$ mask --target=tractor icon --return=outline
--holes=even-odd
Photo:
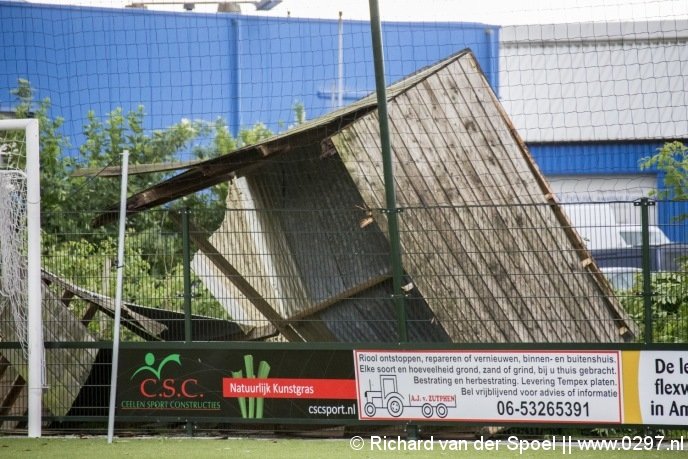
[[[374,417],[378,409],[384,409],[393,417],[400,417],[403,413],[405,408],[416,408],[420,407],[421,414],[426,418],[431,418],[434,412],[438,418],[445,418],[448,414],[448,408],[452,408],[456,407],[456,399],[455,395],[430,396],[420,395],[411,395],[404,397],[398,392],[397,375],[380,375],[380,390],[375,390],[371,389],[364,392],[365,399],[364,412],[367,417]]]

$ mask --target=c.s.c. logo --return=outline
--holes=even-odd
[[[156,365],[156,356],[152,353],[147,353],[144,358],[145,365],[138,368],[131,376],[130,380],[133,380],[136,375],[148,372],[154,376],[142,380],[139,386],[139,391],[140,395],[146,398],[157,398],[168,399],[177,397],[186,399],[203,398],[204,394],[197,392],[198,380],[191,378],[180,380],[173,377],[162,378],[163,369],[171,362],[177,363],[180,367],[182,366],[179,354],[170,354],[165,357]]]

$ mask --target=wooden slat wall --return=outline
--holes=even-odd
[[[304,339],[314,341],[331,341],[337,338],[319,317],[318,312],[378,284],[390,275],[388,242],[374,224],[363,229],[359,227],[360,219],[366,215],[365,211],[356,207],[365,204],[338,158],[322,159],[319,143],[309,147],[300,148],[258,169],[256,173],[245,177],[243,184],[231,183],[227,200],[229,211],[220,228],[211,236],[210,241],[252,287],[286,320],[293,319],[292,325]],[[208,287],[225,306],[231,316],[245,324],[255,325],[265,320],[241,292],[199,253],[194,264],[197,275],[205,279]]]
[[[50,349],[45,352],[46,366],[46,389],[43,396],[43,404],[53,415],[60,416],[66,415],[90,373],[97,354],[97,349]],[[64,306],[60,299],[43,284],[43,328],[44,340],[50,342],[93,342],[94,339],[83,324]],[[27,362],[21,349],[5,349],[3,354],[19,374],[26,380],[28,372]],[[16,341],[16,336],[12,324],[11,313],[7,307],[0,320],[2,339],[6,341]]]
[[[599,342],[620,340],[619,330],[613,321],[620,310],[613,300],[604,296],[598,282],[580,266],[577,247],[547,202],[543,178],[530,167],[528,154],[512,133],[512,127],[501,111],[473,57],[467,53],[394,97],[389,106],[398,206],[412,207],[401,214],[404,266],[455,342]],[[369,207],[385,208],[377,111],[358,120],[332,137],[335,148]],[[385,222],[378,218],[378,222],[383,229]]]
[[[229,187],[228,207],[237,210],[228,212],[226,219],[210,240],[238,270],[247,281],[287,319],[294,317],[300,320],[319,321],[313,314],[326,307],[375,285],[390,275],[388,242],[375,224],[360,229],[359,222],[367,213],[356,206],[364,206],[364,201],[338,158],[322,159],[319,144],[309,147],[301,148],[264,166],[245,178],[247,184],[239,188],[233,182]],[[257,314],[239,292],[210,267],[205,273],[196,272],[203,277],[215,277],[212,282],[219,282],[225,295],[233,299],[229,313],[236,319],[249,319]],[[313,338],[330,340],[332,336],[323,330],[320,336],[314,332]]]
[[[556,214],[546,206],[526,208],[525,218],[511,223],[516,225],[523,222],[527,228],[523,241],[530,244],[523,249],[536,254],[541,261],[539,275],[534,277],[541,283],[543,299],[551,299],[550,303],[544,305],[542,312],[555,320],[559,318],[568,325],[566,339],[593,341],[609,338],[618,338],[618,330],[612,322],[609,307],[614,306],[603,294],[608,292],[600,291],[597,281],[589,276],[581,267],[576,247],[561,226]],[[457,85],[462,76],[469,83],[472,90],[465,93],[476,95],[473,100],[464,99],[469,111],[480,124],[485,140],[498,152],[513,159],[509,161],[498,162],[502,177],[530,177],[529,181],[516,179],[509,182],[513,185],[513,194],[520,199],[519,204],[545,204],[545,195],[551,191],[542,187],[543,178],[539,172],[531,169],[532,160],[513,134],[513,129],[501,110],[471,55],[457,62],[463,72],[453,76],[446,71],[438,74],[445,90],[455,97],[462,93]],[[461,106],[460,102],[453,106]]]

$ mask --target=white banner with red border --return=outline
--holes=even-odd
[[[459,350],[437,351],[355,350],[354,354],[359,420],[406,420],[519,423],[688,425],[688,351],[562,350]]]

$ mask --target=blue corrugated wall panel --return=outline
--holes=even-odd
[[[595,175],[606,176],[655,173],[657,178],[657,189],[664,189],[664,175],[653,169],[641,171],[639,164],[642,158],[651,156],[664,145],[665,141],[655,140],[653,141],[618,142],[601,142],[553,143],[529,143],[528,147],[544,176],[551,175]],[[678,223],[677,218],[688,214],[688,203],[678,202],[658,202],[657,207],[658,223],[673,241],[688,242],[684,223]],[[682,140],[688,143],[688,138]]]
[[[639,163],[641,158],[651,156],[663,145],[663,141],[650,141],[646,142],[603,142],[529,143],[528,147],[543,173],[556,175],[571,174],[631,174],[640,172]]]
[[[69,137],[75,151],[84,139],[81,134],[89,109],[101,118],[119,106],[126,112],[142,104],[145,108],[147,128],[160,129],[186,118],[214,119],[218,116],[226,117],[234,110],[235,102],[230,96],[230,71],[233,61],[228,33],[232,25],[226,18],[208,15],[180,15],[132,10],[41,6],[11,3],[0,4],[0,27],[3,45],[0,49],[0,107],[6,110],[15,103],[9,91],[17,86],[17,78],[27,78],[36,90],[38,98],[50,97],[53,107],[52,115],[65,118],[63,133]]]
[[[143,104],[146,114],[146,129],[161,129],[185,118],[213,120],[220,116],[229,122],[232,131],[262,121],[275,131],[283,130],[294,121],[293,107],[296,102],[304,103],[309,119],[333,109],[332,90],[337,77],[337,21],[246,16],[229,14],[170,13],[131,9],[83,8],[0,2],[0,110],[7,110],[15,104],[9,91],[17,86],[17,78],[29,79],[39,98],[49,97],[53,104],[53,115],[65,118],[63,133],[71,139],[73,155],[83,141],[82,129],[89,109],[101,118],[118,106],[127,112]],[[408,23],[385,23],[383,27],[388,82],[391,82],[467,47],[472,49],[493,84],[497,83],[495,38],[499,28],[477,24],[444,23],[436,24]],[[375,89],[368,22],[345,21],[344,29],[345,104]]]

